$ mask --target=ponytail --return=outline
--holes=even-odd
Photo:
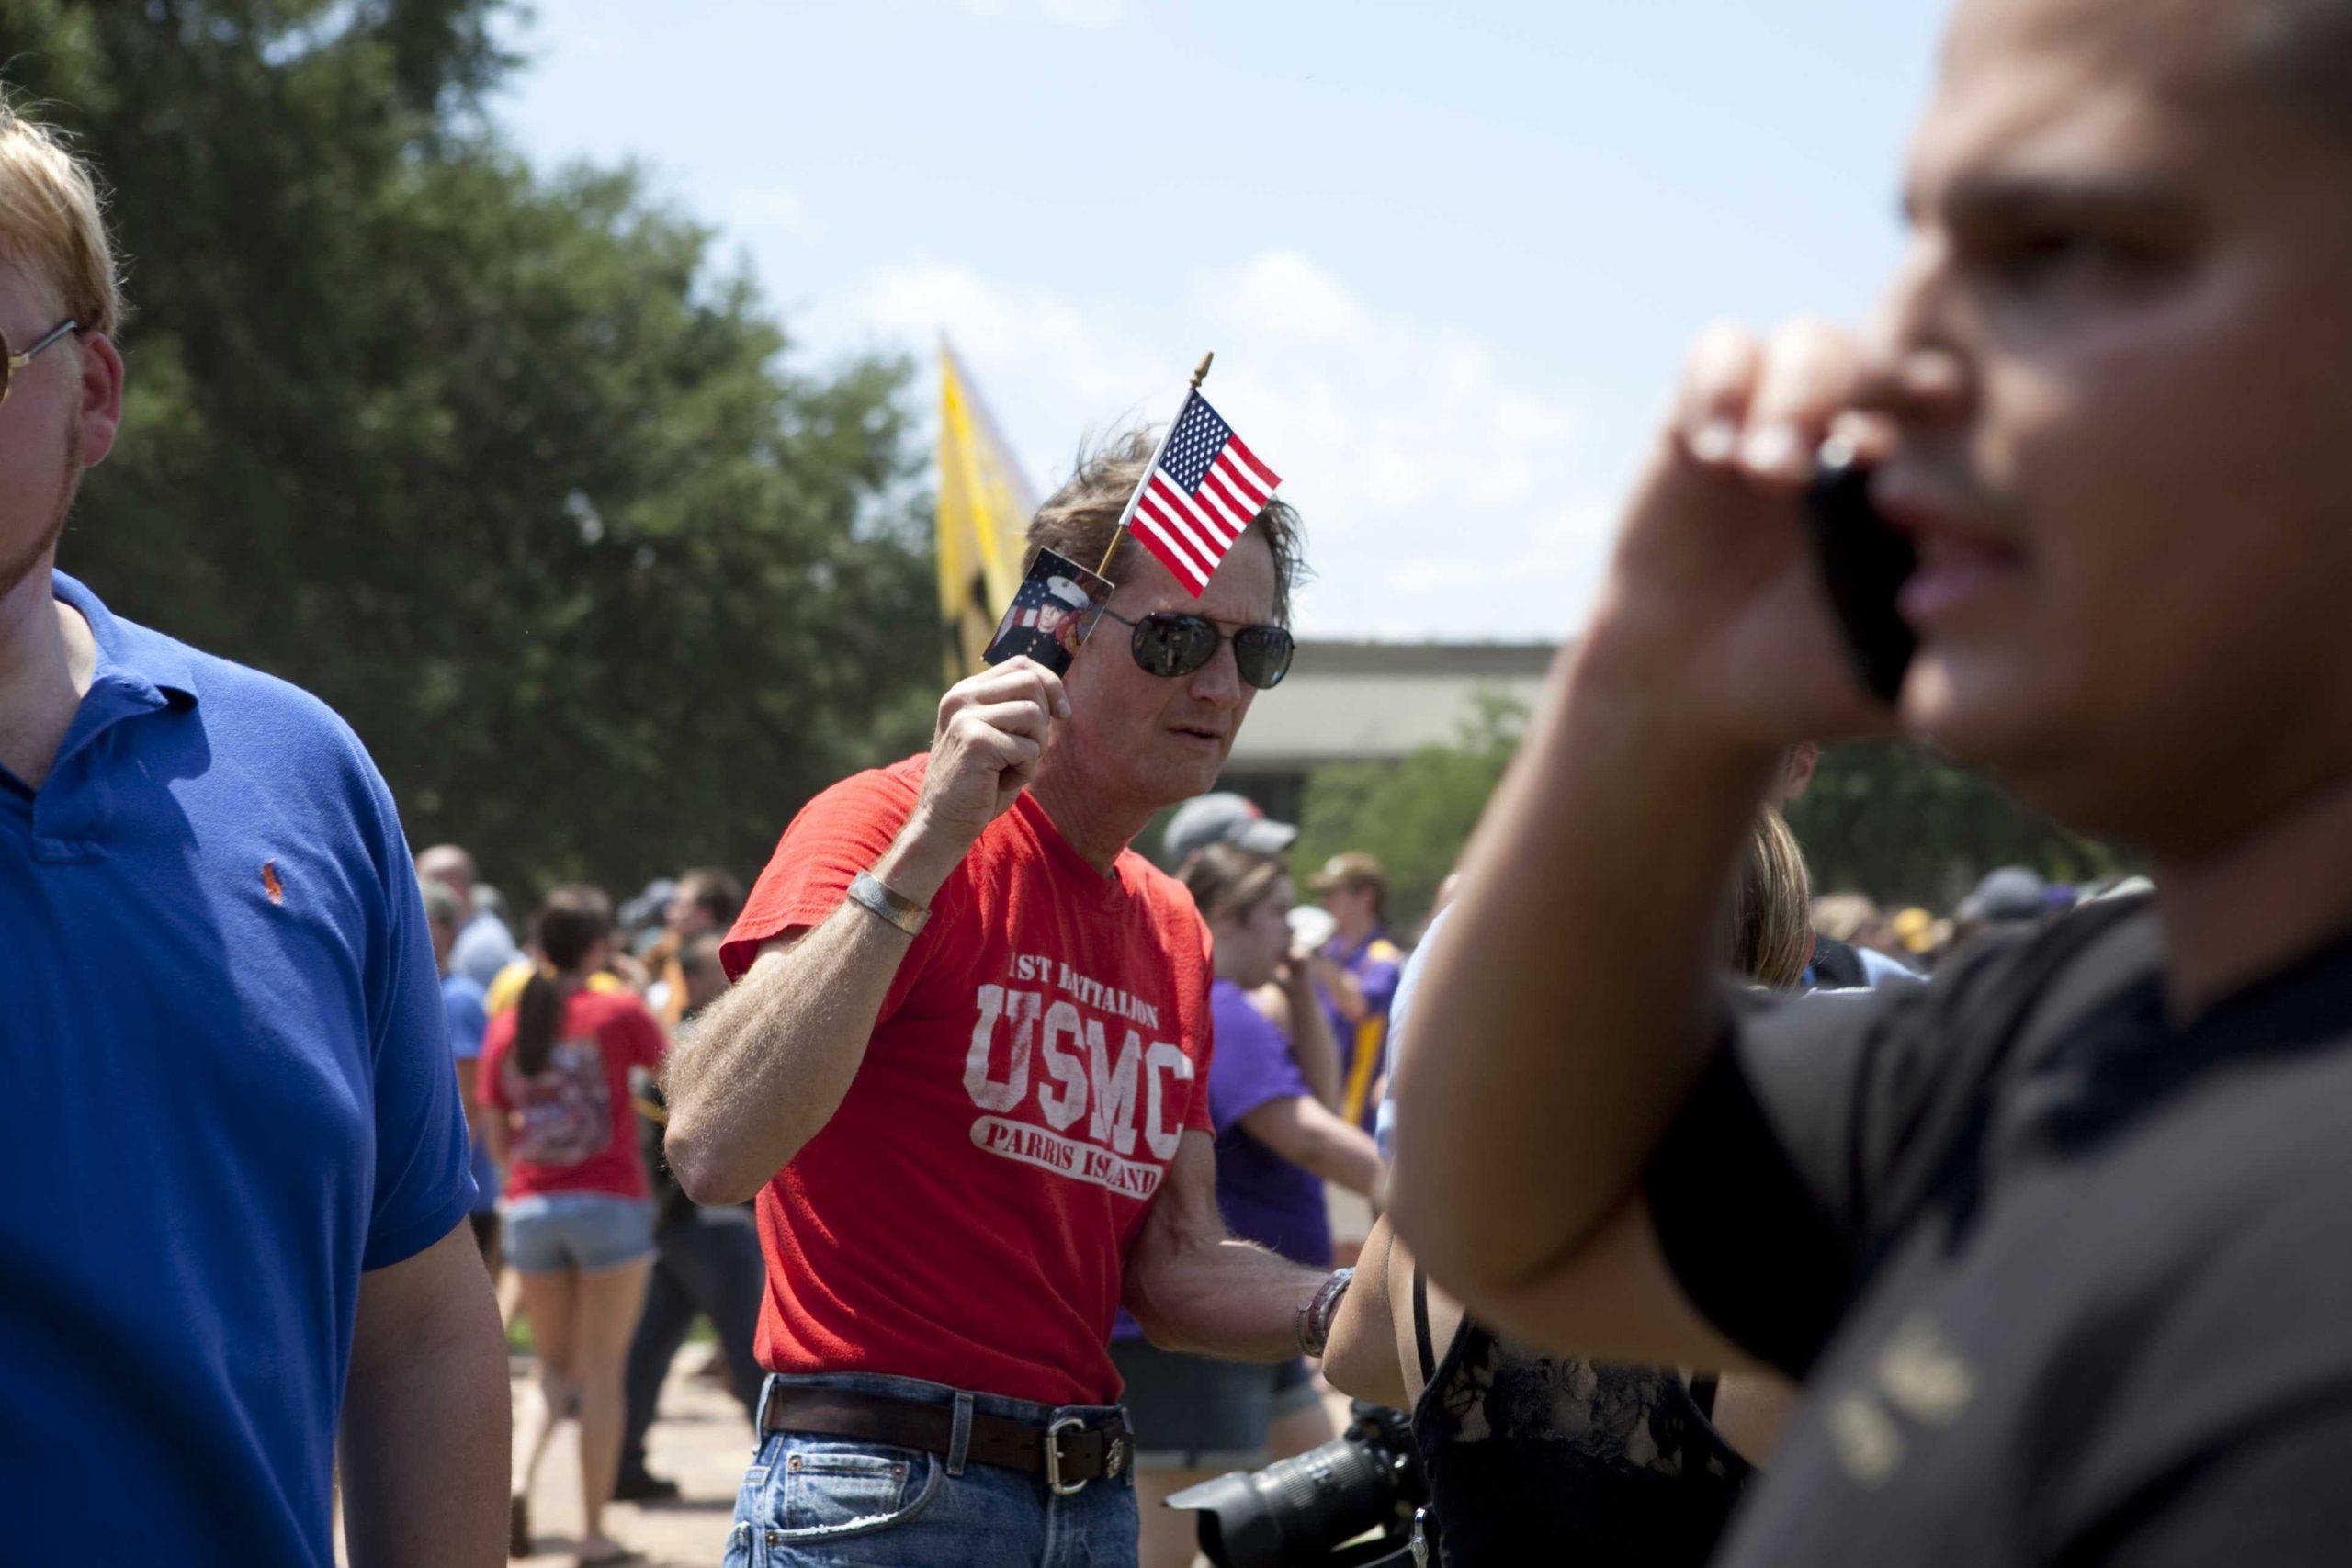
[[[560,981],[573,977],[595,948],[609,936],[612,927],[611,903],[601,890],[582,884],[555,888],[542,904],[536,921],[536,940],[548,964],[529,977],[517,1003],[514,1059],[522,1075],[534,1077],[546,1069],[564,1015],[567,988]]]
[[[555,979],[543,969],[532,973],[517,1001],[514,1056],[519,1071],[526,1077],[535,1077],[546,1068],[564,1010],[564,995]]]

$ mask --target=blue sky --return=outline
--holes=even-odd
[[[713,227],[757,277],[811,361],[873,348],[929,352],[943,330],[955,341],[1042,493],[1085,439],[1131,420],[1168,418],[1201,351],[1219,355],[1206,389],[1305,513],[1316,579],[1297,603],[1307,633],[1458,639],[1566,636],[1590,606],[1616,502],[1693,331],[1720,315],[1766,321],[1801,310],[1859,320],[1895,255],[1894,195],[1905,136],[1928,88],[1942,6],[1923,0],[1572,0],[1566,4],[1161,3],[1158,0],[543,0],[510,38],[527,61],[496,105],[502,121],[537,163],[638,161],[665,201]]]

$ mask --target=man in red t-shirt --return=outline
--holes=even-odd
[[[932,752],[833,785],[793,820],[721,953],[736,985],[673,1060],[668,1157],[697,1201],[757,1201],[768,1279],[757,1348],[771,1377],[728,1563],[813,1563],[845,1534],[871,1559],[910,1566],[1133,1562],[1137,1525],[1117,1379],[1105,1345],[1122,1301],[1158,1344],[1268,1362],[1316,1348],[1344,1281],[1228,1238],[1216,1207],[1207,1104],[1208,935],[1185,892],[1127,847],[1157,811],[1211,787],[1255,692],[1286,669],[1296,517],[1278,501],[1261,513],[1197,600],[1116,527],[1153,448],[1139,435],[1089,461],[1031,522],[1029,543],[1091,562],[1117,537],[1109,616],[1063,677],[1020,659],[956,684],[944,698]]]

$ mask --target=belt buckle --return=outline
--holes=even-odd
[[[1071,1496],[1082,1492],[1089,1483],[1086,1479],[1066,1483],[1061,1478],[1061,1458],[1058,1443],[1059,1437],[1066,1431],[1083,1431],[1088,1424],[1081,1416],[1066,1416],[1051,1421],[1045,1433],[1045,1468],[1049,1493],[1057,1496]]]

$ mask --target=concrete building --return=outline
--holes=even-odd
[[[1394,760],[1427,745],[1455,742],[1476,716],[1481,694],[1498,694],[1532,711],[1557,649],[1549,644],[1443,644],[1302,640],[1284,682],[1256,698],[1219,784],[1252,797],[1273,817],[1295,821],[1306,778],[1312,770],[1329,763]]]

